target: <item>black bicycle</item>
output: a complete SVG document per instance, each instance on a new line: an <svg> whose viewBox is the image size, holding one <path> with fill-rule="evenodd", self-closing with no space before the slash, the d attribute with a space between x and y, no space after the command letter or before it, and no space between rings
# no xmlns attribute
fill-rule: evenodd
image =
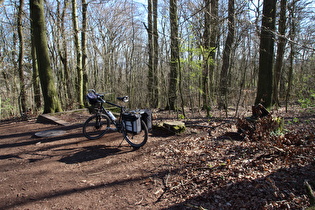
<svg viewBox="0 0 315 210"><path fill-rule="evenodd" d="M123 134L123 140L126 140L131 146L135 148L139 148L146 144L148 137L148 129L146 124L141 118L141 113L134 111L129 111L123 106L118 105L104 100L104 95L95 92L95 90L89 90L87 95L87 99L91 105L89 108L90 112L95 114L87 119L83 126L83 133L85 137L91 140L98 139L103 136L107 133L115 131ZM120 108L120 114L118 119L108 110L103 107L104 103ZM123 97L117 97L117 99L125 103L129 101L128 95Z"/></svg>

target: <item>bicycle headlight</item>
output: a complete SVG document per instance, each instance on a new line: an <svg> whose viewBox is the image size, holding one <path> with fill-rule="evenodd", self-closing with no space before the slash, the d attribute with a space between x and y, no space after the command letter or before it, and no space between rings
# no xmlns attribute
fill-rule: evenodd
<svg viewBox="0 0 315 210"><path fill-rule="evenodd" d="M125 103L129 101L129 97L128 96L124 96L123 101L124 103L125 101Z"/></svg>

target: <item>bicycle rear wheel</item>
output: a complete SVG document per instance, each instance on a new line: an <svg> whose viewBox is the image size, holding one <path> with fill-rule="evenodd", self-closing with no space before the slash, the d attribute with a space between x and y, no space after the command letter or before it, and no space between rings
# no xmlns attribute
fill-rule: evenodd
<svg viewBox="0 0 315 210"><path fill-rule="evenodd" d="M108 117L106 115L102 114L98 115L94 115L88 118L84 124L83 127L83 133L85 137L91 140L93 140L97 139L101 137L106 133L107 129L110 125L110 121Z"/></svg>
<svg viewBox="0 0 315 210"><path fill-rule="evenodd" d="M142 129L140 133L136 133L128 132L124 127L124 132L123 132L125 140L133 147L135 148L139 148L146 144L148 137L148 130L146 125L144 121L141 120L141 125Z"/></svg>

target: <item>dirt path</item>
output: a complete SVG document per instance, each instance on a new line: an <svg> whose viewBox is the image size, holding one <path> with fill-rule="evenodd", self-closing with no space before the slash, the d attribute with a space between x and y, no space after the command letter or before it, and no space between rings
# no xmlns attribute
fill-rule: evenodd
<svg viewBox="0 0 315 210"><path fill-rule="evenodd" d="M164 173L155 166L160 164L149 155L150 149L160 140L151 136L150 140L145 147L135 151L124 141L119 148L122 138L115 133L95 141L88 140L82 135L80 123L68 127L53 125L38 124L33 120L26 122L18 122L4 123L0 125L1 134L0 151L1 149L0 162L1 167L0 178L1 187L0 192L0 209L128 209L159 208L159 204L155 203L162 192L159 181L152 178L159 173ZM36 132L51 129L64 129L68 132L62 136L46 138L37 138L33 136ZM83 117L79 120L87 119Z"/></svg>

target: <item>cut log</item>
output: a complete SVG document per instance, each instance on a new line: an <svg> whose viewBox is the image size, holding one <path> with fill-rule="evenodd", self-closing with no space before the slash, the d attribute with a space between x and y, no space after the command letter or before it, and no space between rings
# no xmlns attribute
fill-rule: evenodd
<svg viewBox="0 0 315 210"><path fill-rule="evenodd" d="M36 122L46 124L56 124L66 126L70 125L71 124L63 120L61 120L56 117L46 114L41 114L43 115L39 115Z"/></svg>
<svg viewBox="0 0 315 210"><path fill-rule="evenodd" d="M163 125L165 128L169 130L174 132L175 133L183 133L181 132L185 131L186 128L185 123L184 123L180 121L172 121L168 122L164 122Z"/></svg>

